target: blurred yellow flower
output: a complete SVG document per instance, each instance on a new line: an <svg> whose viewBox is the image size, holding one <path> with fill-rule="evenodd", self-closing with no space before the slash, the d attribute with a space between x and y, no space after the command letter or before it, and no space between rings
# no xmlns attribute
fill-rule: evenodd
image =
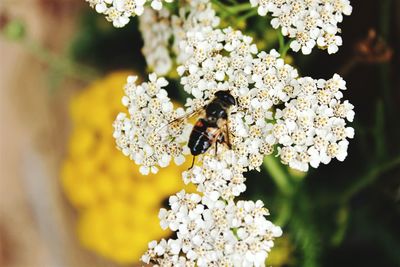
<svg viewBox="0 0 400 267"><path fill-rule="evenodd" d="M62 186L68 199L78 212L78 233L81 243L89 249L107 258L120 263L131 263L138 262L141 256L146 250L148 242L152 240L157 240L170 234L159 227L158 212L164 201L171 195L184 188L181 178L182 171L186 170L188 165L178 167L174 166L161 170L157 175L141 176L136 166L115 147L115 141L112 135L113 130L112 123L118 113L124 111L121 101L124 85L129 72L116 72L94 83L84 90L71 101L70 111L72 120L72 132L69 142L67 155L61 171Z"/></svg>
<svg viewBox="0 0 400 267"><path fill-rule="evenodd" d="M294 265L293 251L294 249L291 242L287 235L283 235L282 237L275 240L273 241L275 242L274 247L271 251L266 262L266 265L269 266L277 267L281 266Z"/></svg>

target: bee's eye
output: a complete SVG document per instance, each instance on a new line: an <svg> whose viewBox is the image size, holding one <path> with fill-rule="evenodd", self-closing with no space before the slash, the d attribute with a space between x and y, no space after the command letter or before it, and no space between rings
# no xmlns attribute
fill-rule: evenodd
<svg viewBox="0 0 400 267"><path fill-rule="evenodd" d="M234 97L231 95L227 95L226 100L226 101L232 105L236 105L236 101Z"/></svg>

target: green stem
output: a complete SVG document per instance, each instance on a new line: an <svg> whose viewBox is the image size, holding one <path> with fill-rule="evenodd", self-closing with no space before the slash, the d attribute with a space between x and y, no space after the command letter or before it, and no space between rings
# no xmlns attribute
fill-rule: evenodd
<svg viewBox="0 0 400 267"><path fill-rule="evenodd" d="M238 17L237 20L239 21L243 20L247 20L247 19L256 15L257 14L257 10L255 9L253 9L243 15Z"/></svg>
<svg viewBox="0 0 400 267"><path fill-rule="evenodd" d="M387 113L390 114L393 112L393 108L391 94L392 96L391 90L393 87L391 80L390 73L390 63L382 63L379 67L379 73L382 86L381 86ZM392 0L383 0L380 5L381 9L379 18L380 18L379 26L380 34L387 44L389 42L391 26L390 22L391 20L392 9L393 7Z"/></svg>
<svg viewBox="0 0 400 267"><path fill-rule="evenodd" d="M238 4L237 1L233 0L228 0L228 2L229 2L233 5L237 5Z"/></svg>
<svg viewBox="0 0 400 267"><path fill-rule="evenodd" d="M288 223L289 219L292 214L293 201L293 197L291 195L290 197L282 199L281 198L281 203L282 203L279 208L279 212L278 216L274 222L277 225L281 226L281 227L286 225Z"/></svg>
<svg viewBox="0 0 400 267"><path fill-rule="evenodd" d="M280 30L276 33L278 33L279 49L279 52L281 52L281 50L285 45L284 37L282 33L281 34Z"/></svg>
<svg viewBox="0 0 400 267"><path fill-rule="evenodd" d="M237 232L238 228L231 228L231 230L234 235L238 240L239 238Z"/></svg>
<svg viewBox="0 0 400 267"><path fill-rule="evenodd" d="M380 23L380 33L383 38L387 41L389 37L390 29L390 25L392 6L392 0L382 0L380 5L381 9Z"/></svg>
<svg viewBox="0 0 400 267"><path fill-rule="evenodd" d="M236 12L237 13L242 11L246 11L252 9L253 9L253 8L250 3L243 3L241 4L236 4L233 6L228 7L232 12Z"/></svg>
<svg viewBox="0 0 400 267"><path fill-rule="evenodd" d="M270 175L277 186L281 193L287 196L293 194L293 186L292 186L290 177L287 173L283 168L282 164L278 162L276 158L273 156L268 156L264 158L264 160L263 164L267 171Z"/></svg>
<svg viewBox="0 0 400 267"><path fill-rule="evenodd" d="M281 31L278 31L279 50L279 54L281 54L281 58L285 58L288 50L289 50L291 41L285 42L285 35L284 37Z"/></svg>
<svg viewBox="0 0 400 267"><path fill-rule="evenodd" d="M312 267L319 267L319 258L321 247L321 233L317 219L314 217L315 211L314 207L315 201L303 190L299 190L292 202L294 207L293 206L291 217L288 225L290 233L294 236L294 240L303 259L295 266Z"/></svg>
<svg viewBox="0 0 400 267"><path fill-rule="evenodd" d="M352 56L339 70L338 73L343 77L347 76L351 71L359 62L357 58L357 57Z"/></svg>
<svg viewBox="0 0 400 267"><path fill-rule="evenodd" d="M400 167L400 156L399 156L390 161L373 168L364 176L355 183L349 187L349 189L343 193L341 198L341 202L344 203L348 201L355 195L362 190L371 184L382 174L387 171L391 170L391 169L396 167Z"/></svg>
<svg viewBox="0 0 400 267"><path fill-rule="evenodd" d="M286 45L283 50L283 52L282 52L284 56L286 56L288 51L290 48L291 41L290 40L287 44L286 42Z"/></svg>
<svg viewBox="0 0 400 267"><path fill-rule="evenodd" d="M220 16L222 19L226 17L236 15L230 11L228 6L225 5L221 3L217 0L212 0L211 2L218 7L218 10L220 14L221 12Z"/></svg>
<svg viewBox="0 0 400 267"><path fill-rule="evenodd" d="M238 13L252 9L252 7L250 3L235 4L231 6L226 5L217 0L212 0L211 2L218 7L219 14L220 12L221 14L221 18L225 18L224 17L237 15Z"/></svg>
<svg viewBox="0 0 400 267"><path fill-rule="evenodd" d="M377 161L377 162L381 162L384 160L386 153L385 134L385 114L384 105L383 101L379 99L377 102L376 106L375 117L375 126L373 130L374 134L375 142L375 154Z"/></svg>
<svg viewBox="0 0 400 267"><path fill-rule="evenodd" d="M283 35L280 30L279 32L278 30L279 51L281 58L285 58L285 57L290 46L291 41L289 41L286 43Z"/></svg>
<svg viewBox="0 0 400 267"><path fill-rule="evenodd" d="M98 75L97 71L91 68L77 63L67 58L55 55L56 54L51 53L45 48L41 45L35 42L31 41L25 41L23 44L27 49L29 51L41 61L42 61L49 65L50 68L59 72L74 79L82 81L87 82L93 81Z"/></svg>
<svg viewBox="0 0 400 267"><path fill-rule="evenodd" d="M348 228L350 214L349 207L346 205L341 205L336 215L337 216L336 221L337 219L337 228L331 238L331 244L334 246L339 246L342 242L345 236L346 232Z"/></svg>

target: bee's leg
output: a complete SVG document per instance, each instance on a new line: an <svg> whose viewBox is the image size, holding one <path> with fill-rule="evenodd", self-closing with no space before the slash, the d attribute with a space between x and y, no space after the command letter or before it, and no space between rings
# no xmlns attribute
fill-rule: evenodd
<svg viewBox="0 0 400 267"><path fill-rule="evenodd" d="M215 148L215 156L217 156L218 148L218 143L225 143L224 136L223 132L219 132L215 139L214 138Z"/></svg>
<svg viewBox="0 0 400 267"><path fill-rule="evenodd" d="M230 136L229 136L230 134L228 124L227 122L225 125L226 129L225 130L226 139L225 142L229 149L233 148L232 147L230 140Z"/></svg>
<svg viewBox="0 0 400 267"><path fill-rule="evenodd" d="M191 165L188 169L189 170L193 168L195 160L195 156L193 156L192 164Z"/></svg>

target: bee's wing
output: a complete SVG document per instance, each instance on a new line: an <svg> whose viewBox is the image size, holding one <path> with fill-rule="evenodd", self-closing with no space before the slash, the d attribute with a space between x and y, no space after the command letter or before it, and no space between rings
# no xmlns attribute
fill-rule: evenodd
<svg viewBox="0 0 400 267"><path fill-rule="evenodd" d="M199 114L204 111L204 108L199 108L199 109L189 112L184 115L174 119L166 124L162 125L161 127L157 129L157 133L165 127L175 122L180 121L180 123L183 123L184 120L194 116L198 114Z"/></svg>
<svg viewBox="0 0 400 267"><path fill-rule="evenodd" d="M231 149L231 142L230 137L231 133L230 133L228 120L225 120L225 121L222 127L221 128L222 133L224 137L224 143L229 147L227 148Z"/></svg>

